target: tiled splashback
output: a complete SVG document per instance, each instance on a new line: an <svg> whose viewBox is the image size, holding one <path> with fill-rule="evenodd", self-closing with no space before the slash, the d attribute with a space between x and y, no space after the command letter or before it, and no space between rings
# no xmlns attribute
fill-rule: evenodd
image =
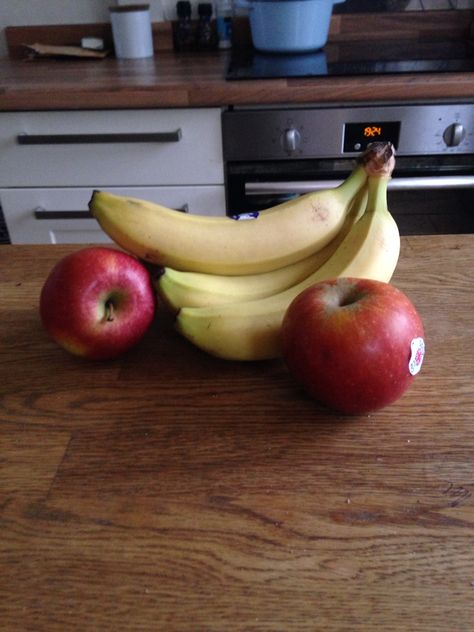
<svg viewBox="0 0 474 632"><path fill-rule="evenodd" d="M382 12L389 11L415 11L438 10L474 9L474 0L346 0L344 4L335 5L334 9L334 13Z"/></svg>

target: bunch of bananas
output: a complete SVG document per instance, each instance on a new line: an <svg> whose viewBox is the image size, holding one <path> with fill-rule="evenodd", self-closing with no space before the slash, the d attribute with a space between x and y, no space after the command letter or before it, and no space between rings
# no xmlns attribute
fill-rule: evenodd
<svg viewBox="0 0 474 632"><path fill-rule="evenodd" d="M395 165L394 150L390 143L373 143L361 156L355 168L343 183L337 187L307 194L261 212L256 219L246 220L188 215L142 200L95 191L89 204L91 212L106 233L119 245L141 259L163 267L163 273L156 283L158 293L176 313L176 329L199 348L219 357L236 360L258 360L280 356L279 333L284 314L291 301L302 291L314 283L337 277L358 277L389 281L397 265L400 247L399 229L387 206L387 185Z"/></svg>

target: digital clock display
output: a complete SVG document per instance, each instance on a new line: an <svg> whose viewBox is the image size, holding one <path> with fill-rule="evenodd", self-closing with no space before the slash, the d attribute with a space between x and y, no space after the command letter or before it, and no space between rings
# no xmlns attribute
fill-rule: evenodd
<svg viewBox="0 0 474 632"><path fill-rule="evenodd" d="M383 122L371 122L349 123L345 124L344 129L344 135L343 152L357 152L364 151L371 142L378 141L390 141L397 149L399 140L400 126L400 121L388 121Z"/></svg>

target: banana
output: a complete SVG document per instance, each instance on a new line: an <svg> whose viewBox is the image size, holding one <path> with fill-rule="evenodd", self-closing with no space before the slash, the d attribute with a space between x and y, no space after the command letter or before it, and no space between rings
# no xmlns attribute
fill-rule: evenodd
<svg viewBox="0 0 474 632"><path fill-rule="evenodd" d="M332 241L320 250L299 261L269 272L251 275L216 275L196 272L180 271L165 266L163 273L155 282L155 287L159 295L173 312L183 307L201 307L259 299L281 292L302 280L317 270L333 254L356 221L362 216L367 204L367 189L365 185L354 197L351 208L341 230Z"/></svg>
<svg viewBox="0 0 474 632"><path fill-rule="evenodd" d="M213 217L184 214L154 203L95 190L89 203L89 209L107 235L120 246L140 258L151 263L183 270L228 275L256 274L276 269L300 260L321 249L333 239L342 227L352 199L366 182L367 176L362 165L358 164L346 180L339 186L306 194L261 212L256 219L237 221L229 217Z"/></svg>
<svg viewBox="0 0 474 632"><path fill-rule="evenodd" d="M259 360L277 357L281 355L279 334L283 317L291 301L303 290L315 283L337 277L354 277L371 278L389 282L398 262L400 243L398 227L387 207L387 184L394 166L393 147L384 143L385 159L387 166L380 176L376 159L366 165L369 172L367 209L361 219L353 226L336 251L317 271L301 282L280 293L258 300L208 307L185 307L178 312L175 329L198 347L217 357L234 360ZM380 155L376 153L375 158L380 159Z"/></svg>

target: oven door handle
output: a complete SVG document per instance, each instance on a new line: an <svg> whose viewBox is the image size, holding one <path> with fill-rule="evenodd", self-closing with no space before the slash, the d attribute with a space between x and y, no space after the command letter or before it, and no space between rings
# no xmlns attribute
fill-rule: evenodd
<svg viewBox="0 0 474 632"><path fill-rule="evenodd" d="M395 177L390 180L388 188L392 190L455 189L459 189L474 188L474 175L464 175L462 176L440 176L418 177ZM269 182L251 182L245 183L245 195L277 194L288 193L301 194L313 191L335 187L341 184L344 180L321 180L317 181L291 181Z"/></svg>

